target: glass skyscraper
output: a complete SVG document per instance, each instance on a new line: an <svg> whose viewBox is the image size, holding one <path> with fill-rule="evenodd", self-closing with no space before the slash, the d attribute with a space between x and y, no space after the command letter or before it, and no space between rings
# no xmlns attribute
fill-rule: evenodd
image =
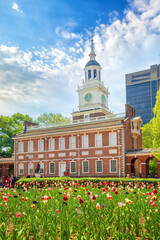
<svg viewBox="0 0 160 240"><path fill-rule="evenodd" d="M152 110L155 105L156 99L156 94L158 89L160 85L160 64L158 65L154 65L150 66L150 69L144 70L137 72L126 74L126 102L136 109L136 115L141 117L143 121L143 125L149 122L153 117L153 112Z"/></svg>

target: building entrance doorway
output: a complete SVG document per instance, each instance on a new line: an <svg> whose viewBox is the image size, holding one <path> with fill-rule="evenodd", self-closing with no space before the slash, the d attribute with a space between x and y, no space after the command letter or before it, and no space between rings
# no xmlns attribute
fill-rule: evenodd
<svg viewBox="0 0 160 240"><path fill-rule="evenodd" d="M134 177L132 176L137 177L139 177L140 173L139 175L140 171L139 173L139 168L138 159L133 159L131 162L131 176Z"/></svg>
<svg viewBox="0 0 160 240"><path fill-rule="evenodd" d="M10 176L14 176L14 165L13 164L9 166L9 174Z"/></svg>
<svg viewBox="0 0 160 240"><path fill-rule="evenodd" d="M64 176L64 172L66 169L66 163L64 162L60 162L59 165L59 174L60 178L62 176Z"/></svg>

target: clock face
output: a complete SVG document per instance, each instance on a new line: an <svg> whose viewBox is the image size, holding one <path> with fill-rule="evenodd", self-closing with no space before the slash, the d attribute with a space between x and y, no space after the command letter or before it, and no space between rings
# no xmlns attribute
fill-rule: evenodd
<svg viewBox="0 0 160 240"><path fill-rule="evenodd" d="M88 103L89 102L92 100L92 95L93 94L89 93L85 95L85 99Z"/></svg>
<svg viewBox="0 0 160 240"><path fill-rule="evenodd" d="M103 105L105 102L105 96L103 95L102 94L101 98Z"/></svg>

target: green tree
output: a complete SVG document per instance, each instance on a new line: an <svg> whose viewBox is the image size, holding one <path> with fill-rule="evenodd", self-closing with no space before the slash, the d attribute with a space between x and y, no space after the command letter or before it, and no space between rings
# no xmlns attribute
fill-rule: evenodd
<svg viewBox="0 0 160 240"><path fill-rule="evenodd" d="M149 171L150 175L154 175L157 174L157 160L159 160L160 162L160 88L157 93L156 99L156 103L154 108L153 109L154 116L149 123L145 124L142 128L142 144L143 148L150 148L152 153L155 158L154 159L149 161ZM157 150L154 150L155 149Z"/></svg>
<svg viewBox="0 0 160 240"><path fill-rule="evenodd" d="M154 158L150 160L149 163L149 172L150 176L155 176L153 175L157 174L157 160Z"/></svg>
<svg viewBox="0 0 160 240"><path fill-rule="evenodd" d="M51 113L46 114L48 113L44 113L42 114L37 118L37 122L40 124L45 124L56 123L60 123L64 122L66 123L70 121L70 118L66 117L64 117L60 114L59 113L55 114Z"/></svg>
<svg viewBox="0 0 160 240"><path fill-rule="evenodd" d="M156 99L156 103L154 108L153 109L154 116L152 120L152 126L151 130L152 134L152 147L156 149L158 151L152 151L152 153L159 161L160 159L160 88L157 93Z"/></svg>
<svg viewBox="0 0 160 240"><path fill-rule="evenodd" d="M145 148L152 148L153 146L153 140L152 129L151 131L152 127L152 119L150 122L144 125L143 124L142 131L142 147Z"/></svg>
<svg viewBox="0 0 160 240"><path fill-rule="evenodd" d="M153 155L159 160L160 160L160 88L157 93L156 99L156 103L154 108L153 109L154 116L149 123L145 124L142 128L142 142L143 148L151 148L149 149L155 148L156 150L157 151L152 151Z"/></svg>
<svg viewBox="0 0 160 240"><path fill-rule="evenodd" d="M14 135L19 133L23 131L24 127L24 121L33 121L31 117L28 115L24 115L20 113L15 113L17 114L13 114L11 117L7 116L0 116L0 157L8 157L12 156L14 148L14 144L12 138Z"/></svg>

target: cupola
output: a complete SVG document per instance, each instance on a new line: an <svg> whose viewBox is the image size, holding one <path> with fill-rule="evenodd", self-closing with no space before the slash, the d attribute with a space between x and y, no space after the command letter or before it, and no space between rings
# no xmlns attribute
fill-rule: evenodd
<svg viewBox="0 0 160 240"><path fill-rule="evenodd" d="M85 73L85 81L93 80L97 80L101 81L101 69L102 69L100 65L95 59L96 53L95 55L94 48L93 40L93 36L92 34L91 43L91 51L89 55L90 59L87 63L84 69Z"/></svg>

